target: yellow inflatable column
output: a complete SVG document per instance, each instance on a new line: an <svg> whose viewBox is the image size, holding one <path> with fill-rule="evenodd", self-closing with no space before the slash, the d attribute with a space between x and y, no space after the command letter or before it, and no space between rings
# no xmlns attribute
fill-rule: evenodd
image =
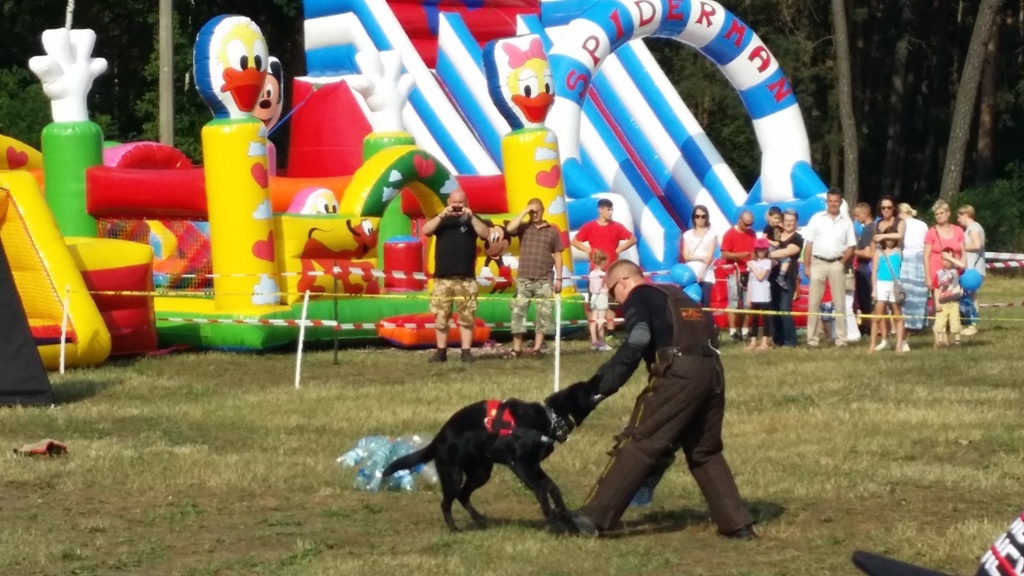
<svg viewBox="0 0 1024 576"><path fill-rule="evenodd" d="M222 311L278 304L280 298L273 229L273 216L268 186L268 170L266 129L261 121L251 117L244 119L210 121L202 130L205 178L209 218L215 308Z"/></svg>
<svg viewBox="0 0 1024 576"><path fill-rule="evenodd" d="M564 248L563 263L566 270L571 270L571 252L569 244L569 228L564 189L557 139L554 132L543 127L528 127L510 133L502 139L502 151L509 213L517 214L524 210L530 199L539 198L546 208L545 220L561 229ZM572 283L565 282L566 289L571 289Z"/></svg>

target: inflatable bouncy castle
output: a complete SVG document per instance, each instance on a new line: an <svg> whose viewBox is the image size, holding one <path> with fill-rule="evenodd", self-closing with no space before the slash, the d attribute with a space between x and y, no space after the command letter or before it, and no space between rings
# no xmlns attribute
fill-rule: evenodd
<svg viewBox="0 0 1024 576"><path fill-rule="evenodd" d="M282 114L286 76L257 24L243 15L218 16L198 33L193 57L196 85L214 117L202 130L204 166L196 166L176 148L150 142L104 143L82 102L73 103L52 91L55 123L44 132L42 155L18 145L6 168L22 170L10 197L26 210L45 196L46 217L28 215L29 236L52 234L52 242L37 252L41 259L69 256L46 270L78 273L81 285L61 277L52 282L49 308L60 309L59 286L70 287L76 339L93 318L91 362L136 341L143 348L178 345L260 351L294 342L307 293L307 340L389 341L404 346L432 345L428 297L434 243L420 233L421 223L441 210L452 190L463 189L474 212L491 221L491 233L478 247L481 292L476 341L508 328L519 241L504 228L535 197L545 203L547 220L560 229L565 247L578 227L595 217L597 200L608 197L616 205L615 218L637 234L639 245L623 254L650 271L665 271L678 261L679 236L693 204L709 205L719 235L743 208L762 218L768 204L797 207L804 219L822 208L825 188L809 165L809 145L793 92L774 57L748 26L714 1L657 2L485 0L477 4L445 6L419 1L305 0L307 74L291 81L292 111ZM719 65L749 111L762 148L762 177L749 192L742 188L642 44L644 36L669 36L697 49ZM282 121L291 122L287 166L279 166L268 134ZM562 318L572 325L584 319L582 297L565 291ZM587 274L586 258L566 248L564 276ZM93 58L90 79L103 71Z"/></svg>

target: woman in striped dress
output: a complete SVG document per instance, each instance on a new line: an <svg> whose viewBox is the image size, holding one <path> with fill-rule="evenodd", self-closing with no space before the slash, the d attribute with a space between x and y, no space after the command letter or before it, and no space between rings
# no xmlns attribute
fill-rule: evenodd
<svg viewBox="0 0 1024 576"><path fill-rule="evenodd" d="M905 317L905 328L909 330L921 330L927 326L926 317L926 306L928 298L928 292L924 270L924 240L929 228L923 221L916 219L917 212L908 203L900 203L898 207L901 220L905 222L905 233L903 239L903 261L900 273L900 280L906 294L906 300L902 310Z"/></svg>

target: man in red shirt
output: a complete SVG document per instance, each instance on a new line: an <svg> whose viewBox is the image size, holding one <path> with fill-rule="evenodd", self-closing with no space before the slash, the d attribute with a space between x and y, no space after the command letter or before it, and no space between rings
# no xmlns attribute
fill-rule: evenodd
<svg viewBox="0 0 1024 576"><path fill-rule="evenodd" d="M721 247L721 257L734 269L728 277L728 308L732 310L743 309L745 305L745 295L747 283L747 262L752 256L756 234L753 229L754 218L750 211L742 211L736 225L728 230L724 235ZM750 317L746 315L740 315L734 312L727 312L730 337L732 341L740 341L748 337ZM737 332L737 324L742 324L741 332Z"/></svg>
<svg viewBox="0 0 1024 576"><path fill-rule="evenodd" d="M591 256L594 250L601 250L608 258L607 266L611 266L618 258L619 254L635 245L637 241L636 237L622 224L612 220L613 202L605 197L598 201L598 219L583 225L572 240L571 245L588 255L588 260L592 260ZM615 311L610 307L606 312L607 332L614 331Z"/></svg>
<svg viewBox="0 0 1024 576"><path fill-rule="evenodd" d="M612 220L613 204L611 200L603 198L598 201L598 219L587 223L581 227L571 243L574 247L590 256L593 249L599 249L605 252L609 259L608 264L609 266L617 260L619 254L635 245L637 241L636 237L623 225ZM620 245L621 240L625 242Z"/></svg>

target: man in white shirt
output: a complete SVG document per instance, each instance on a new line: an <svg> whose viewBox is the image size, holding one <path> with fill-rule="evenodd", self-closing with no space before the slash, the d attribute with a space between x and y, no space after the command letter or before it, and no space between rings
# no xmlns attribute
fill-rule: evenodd
<svg viewBox="0 0 1024 576"><path fill-rule="evenodd" d="M804 272L810 279L807 328L807 345L813 348L819 347L818 327L822 319L818 316L826 282L830 285L835 314L836 346L845 346L847 338L846 305L845 299L846 285L846 264L852 258L856 244L856 238L853 223L849 216L841 211L842 192L833 186L826 195L827 210L813 216L805 229Z"/></svg>

